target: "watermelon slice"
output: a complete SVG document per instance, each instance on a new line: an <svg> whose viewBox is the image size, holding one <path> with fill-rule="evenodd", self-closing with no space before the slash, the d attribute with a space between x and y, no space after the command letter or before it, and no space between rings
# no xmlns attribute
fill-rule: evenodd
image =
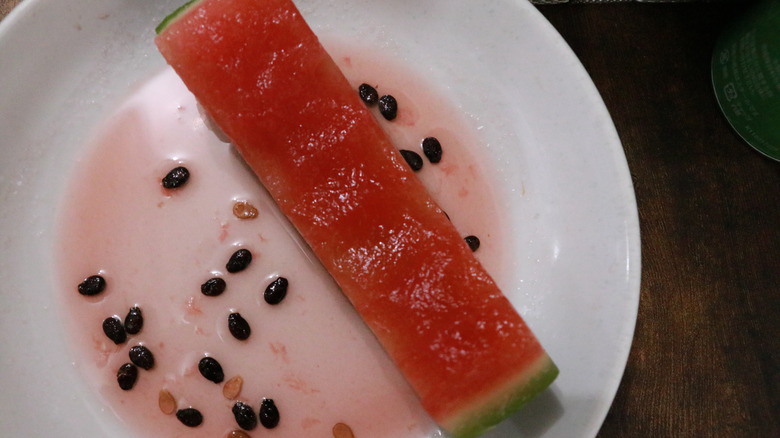
<svg viewBox="0 0 780 438"><path fill-rule="evenodd" d="M176 11L157 28L156 46L234 145L336 281L409 382L434 420L453 437L475 437L505 418L549 385L559 372L531 331L476 258L441 209L434 202L329 56L290 0L194 0Z"/></svg>

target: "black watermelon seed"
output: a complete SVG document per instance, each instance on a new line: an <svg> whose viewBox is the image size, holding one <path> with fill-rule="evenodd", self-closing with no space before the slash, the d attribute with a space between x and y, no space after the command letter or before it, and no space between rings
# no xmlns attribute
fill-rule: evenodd
<svg viewBox="0 0 780 438"><path fill-rule="evenodd" d="M186 184L189 179L190 174L187 168L180 166L171 170L162 180L162 184L164 188L169 189L173 189L178 188Z"/></svg>
<svg viewBox="0 0 780 438"><path fill-rule="evenodd" d="M275 404L273 400L268 398L263 398L260 409L259 414L259 418L262 425L266 428L270 429L275 428L278 424L280 420L280 415L278 409Z"/></svg>
<svg viewBox="0 0 780 438"><path fill-rule="evenodd" d="M423 161L421 156L414 151L406 150L400 150L401 154L407 163L413 171L419 171L423 166Z"/></svg>
<svg viewBox="0 0 780 438"><path fill-rule="evenodd" d="M263 398L260 409L259 414L259 418L262 425L266 428L271 429L277 426L280 420L280 415L278 409L275 404L273 400L268 398Z"/></svg>
<svg viewBox="0 0 780 438"><path fill-rule="evenodd" d="M106 287L106 281L102 276L98 275L94 275L89 277L88 277L78 285L78 290L80 294L87 296L91 296L96 295L102 292Z"/></svg>
<svg viewBox="0 0 780 438"><path fill-rule="evenodd" d="M176 416L181 423L189 427L196 427L203 423L203 415L197 409L191 408L184 408L186 409L181 409L176 412Z"/></svg>
<svg viewBox="0 0 780 438"><path fill-rule="evenodd" d="M252 260L252 254L249 250L245 249L239 249L231 256L226 266L227 271L231 273L236 273L242 271L248 267Z"/></svg>
<svg viewBox="0 0 780 438"><path fill-rule="evenodd" d="M228 317L228 327L232 335L237 339L241 340L245 340L249 337L251 333L251 329L247 321L238 313L231 313Z"/></svg>
<svg viewBox="0 0 780 438"><path fill-rule="evenodd" d="M113 341L117 345L124 343L126 341L127 337L125 329L122 324L121 320L117 316L113 316L105 319L102 324L103 331L107 337Z"/></svg>
<svg viewBox="0 0 780 438"><path fill-rule="evenodd" d="M377 90L369 84L363 83L358 88L359 95L361 99L365 104L370 105L376 104L379 98Z"/></svg>
<svg viewBox="0 0 780 438"><path fill-rule="evenodd" d="M131 363L124 363L119 369L117 373L117 380L120 388L126 391L132 389L137 380L138 374L138 370L136 366Z"/></svg>
<svg viewBox="0 0 780 438"><path fill-rule="evenodd" d="M422 147L424 154L429 160L432 163L437 163L441 160L443 151L440 143L438 139L434 137L426 137L422 142Z"/></svg>
<svg viewBox="0 0 780 438"><path fill-rule="evenodd" d="M209 296L218 296L222 294L226 289L226 284L225 280L221 278L216 277L208 280L201 285L201 291L204 295Z"/></svg>
<svg viewBox="0 0 780 438"><path fill-rule="evenodd" d="M144 321L142 313L140 308L136 306L131 308L125 318L124 328L128 334L136 334L140 332L143 326Z"/></svg>
<svg viewBox="0 0 780 438"><path fill-rule="evenodd" d="M236 402L232 408L232 412L237 423L243 430L252 430L256 427L258 422L257 417L251 406L242 402Z"/></svg>
<svg viewBox="0 0 780 438"><path fill-rule="evenodd" d="M132 363L143 369L148 370L153 367L155 362L154 357L150 350L147 347L140 345L131 348L129 352L129 356Z"/></svg>
<svg viewBox="0 0 780 438"><path fill-rule="evenodd" d="M289 284L287 279L284 277L278 277L267 286L264 293L264 298L267 303L273 305L279 304L286 296Z"/></svg>
<svg viewBox="0 0 780 438"><path fill-rule="evenodd" d="M211 357L204 357L199 361L198 368L200 372L206 379L211 381L215 383L221 383L224 379L224 374L223 370L221 366L217 360Z"/></svg>
<svg viewBox="0 0 780 438"><path fill-rule="evenodd" d="M398 109L397 101L393 96L389 95L385 95L380 97L378 101L379 110L383 117L387 120L392 120L396 118Z"/></svg>
<svg viewBox="0 0 780 438"><path fill-rule="evenodd" d="M473 252L478 250L480 246L480 241L478 237L471 235L468 236L464 238L464 239L472 251Z"/></svg>

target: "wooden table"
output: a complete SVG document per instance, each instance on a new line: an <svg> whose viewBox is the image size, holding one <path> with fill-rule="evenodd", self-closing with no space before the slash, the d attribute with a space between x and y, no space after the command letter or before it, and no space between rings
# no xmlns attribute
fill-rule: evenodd
<svg viewBox="0 0 780 438"><path fill-rule="evenodd" d="M539 7L581 59L603 97L622 140L635 187L641 225L643 269L640 307L633 346L620 388L599 437L780 437L780 164L763 157L740 140L720 114L711 87L709 65L714 42L723 27L745 7L740 3L563 5Z"/></svg>
<svg viewBox="0 0 780 438"><path fill-rule="evenodd" d="M0 0L0 19L1 19L10 12L10 10L14 8L17 4L21 2L21 0Z"/></svg>
<svg viewBox="0 0 780 438"><path fill-rule="evenodd" d="M722 27L744 8L741 2L723 3L560 5L538 7L578 54L604 98L622 140L635 185L641 223L643 260L641 300L634 344L620 389L598 437L747 437L780 437L780 165L752 151L730 128L718 110L710 85L709 65L713 44ZM0 0L0 17L19 1Z"/></svg>

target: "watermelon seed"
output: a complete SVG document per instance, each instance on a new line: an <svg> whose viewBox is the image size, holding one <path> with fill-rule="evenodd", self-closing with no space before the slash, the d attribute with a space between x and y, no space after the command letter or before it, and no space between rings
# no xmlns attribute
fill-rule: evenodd
<svg viewBox="0 0 780 438"><path fill-rule="evenodd" d="M263 398L260 409L259 414L260 421L263 426L268 429L275 428L278 424L280 420L280 415L278 409L275 404L273 400L268 398Z"/></svg>
<svg viewBox="0 0 780 438"><path fill-rule="evenodd" d="M245 249L240 249L233 253L226 265L227 271L231 273L236 273L242 271L248 267L252 260L252 254L249 250Z"/></svg>
<svg viewBox="0 0 780 438"><path fill-rule="evenodd" d="M87 296L91 296L96 295L102 292L106 287L106 280L102 276L98 275L94 275L89 277L88 277L78 285L78 290L80 294Z"/></svg>
<svg viewBox="0 0 780 438"><path fill-rule="evenodd" d="M176 412L176 416L181 423L189 427L196 427L203 423L203 415L196 409L191 407L189 408L181 409Z"/></svg>
<svg viewBox="0 0 780 438"><path fill-rule="evenodd" d="M143 369L148 370L153 367L155 362L154 357L150 350L146 347L142 345L138 345L131 348L129 352L129 356L132 363Z"/></svg>
<svg viewBox="0 0 780 438"><path fill-rule="evenodd" d="M215 277L208 280L201 285L201 291L204 295L209 296L218 296L222 294L225 290L227 285L224 279L217 277Z"/></svg>
<svg viewBox="0 0 780 438"><path fill-rule="evenodd" d="M332 429L333 438L354 438L354 434L349 426L343 423L336 423Z"/></svg>
<svg viewBox="0 0 780 438"><path fill-rule="evenodd" d="M125 330L120 319L116 316L112 316L107 318L103 321L102 326L103 331L107 337L113 341L117 345L121 344L125 342L127 337Z"/></svg>
<svg viewBox="0 0 780 438"><path fill-rule="evenodd" d="M247 340L251 333L251 329L248 322L238 313L231 313L228 317L228 327L230 332L236 339L241 340Z"/></svg>
<svg viewBox="0 0 780 438"><path fill-rule="evenodd" d="M244 432L240 430L231 430L226 437L227 438L250 438L250 436Z"/></svg>
<svg viewBox="0 0 780 438"><path fill-rule="evenodd" d="M395 119L397 115L398 107L396 99L390 95L384 95L379 98L378 104L380 112L385 119L389 121Z"/></svg>
<svg viewBox="0 0 780 438"><path fill-rule="evenodd" d="M215 383L221 383L224 379L224 373L222 368L219 362L215 359L211 357L204 357L199 361L198 368L202 376L211 381Z"/></svg>
<svg viewBox="0 0 780 438"><path fill-rule="evenodd" d="M480 246L480 241L478 237L471 235L468 236L464 238L464 239L472 251L473 252L478 250Z"/></svg>
<svg viewBox="0 0 780 438"><path fill-rule="evenodd" d="M225 383L223 387L223 396L227 399L232 400L236 398L240 395L242 388L243 384L243 380L241 376L234 376Z"/></svg>
<svg viewBox="0 0 780 438"><path fill-rule="evenodd" d="M247 430L253 430L257 425L257 417L250 405L240 402L236 402L232 408L232 412L237 423L242 429Z"/></svg>
<svg viewBox="0 0 780 438"><path fill-rule="evenodd" d="M162 184L164 188L169 189L175 189L180 187L187 183L189 179L190 175L188 169L182 166L179 166L169 171L167 175L162 179Z"/></svg>
<svg viewBox="0 0 780 438"><path fill-rule="evenodd" d="M130 334L136 334L140 332L143 326L144 319L140 308L134 305L129 311L125 319L124 327L126 332Z"/></svg>
<svg viewBox="0 0 780 438"><path fill-rule="evenodd" d="M361 99L364 103L370 106L371 105L376 104L379 98L377 90L369 84L363 83L358 88L358 92Z"/></svg>
<svg viewBox="0 0 780 438"><path fill-rule="evenodd" d="M413 151L407 150L400 150L401 154L407 163L413 171L419 171L423 166L423 161L420 155Z"/></svg>
<svg viewBox="0 0 780 438"><path fill-rule="evenodd" d="M173 414L176 410L176 403L175 399L171 393L165 389L161 389L158 396L158 405L161 411L162 412L167 415Z"/></svg>
<svg viewBox="0 0 780 438"><path fill-rule="evenodd" d="M126 391L132 389L137 380L138 374L138 370L136 366L131 363L125 363L118 369L117 376L117 381L121 389Z"/></svg>
<svg viewBox="0 0 780 438"><path fill-rule="evenodd" d="M278 277L267 286L264 293L264 299L268 304L275 305L280 303L286 296L289 284L287 279L284 277Z"/></svg>
<svg viewBox="0 0 780 438"><path fill-rule="evenodd" d="M432 163L437 163L441 160L443 151L440 143L438 139L434 137L426 137L422 142L422 147L424 154L429 160Z"/></svg>
<svg viewBox="0 0 780 438"><path fill-rule="evenodd" d="M257 208L250 203L246 201L236 201L233 206L233 215L239 219L251 219L257 217L259 212Z"/></svg>

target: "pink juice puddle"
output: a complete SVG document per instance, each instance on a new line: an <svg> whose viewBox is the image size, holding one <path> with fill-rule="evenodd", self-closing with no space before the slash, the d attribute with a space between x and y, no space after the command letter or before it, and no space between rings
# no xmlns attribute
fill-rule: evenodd
<svg viewBox="0 0 780 438"><path fill-rule="evenodd" d="M277 437L329 437L335 423L346 423L358 438L415 438L441 436L406 382L341 292L231 146L220 141L205 124L193 97L171 69L165 69L133 91L117 110L101 126L91 146L76 168L62 209L58 245L63 305L75 362L89 386L100 394L106 405L133 431L145 437L220 437L239 427L230 410L236 401L246 402L257 412L264 397L274 399L282 418L273 433ZM483 241L477 255L494 275L500 275L502 218L473 147L480 143L468 120L441 93L399 65L390 65L352 47L338 45L330 52L355 87L364 82L379 86L380 94L393 94L399 101L399 118L389 123L371 108L399 148L414 150L422 156L421 139L435 135L443 145L443 160L437 164L426 162L418 175L463 235L475 234ZM141 369L133 390L122 391L115 376L121 365L129 362L128 351L133 345L146 345L154 354L156 365L148 371ZM102 320L115 315L123 319L133 305L141 308L145 321L142 331L117 346L102 332ZM209 381L198 372L198 361L208 355L220 361L226 380L239 375L245 384L235 401L223 397L222 384ZM161 389L173 394L178 409L197 408L205 421L194 429L185 426L157 406ZM266 286L280 275L290 280L287 298L276 306L268 305L262 297ZM75 288L85 277L101 273L109 285L102 295L82 297ZM190 182L176 190L163 189L159 180L179 164L190 169ZM245 271L229 274L224 267L229 257L238 248L250 249L255 259ZM238 311L251 325L252 335L245 341L236 340L228 330L227 317ZM218 297L204 296L200 284L217 275L227 282L227 290ZM232 214L236 201L248 201L260 211L255 219L239 219ZM247 434L263 435L262 425Z"/></svg>

